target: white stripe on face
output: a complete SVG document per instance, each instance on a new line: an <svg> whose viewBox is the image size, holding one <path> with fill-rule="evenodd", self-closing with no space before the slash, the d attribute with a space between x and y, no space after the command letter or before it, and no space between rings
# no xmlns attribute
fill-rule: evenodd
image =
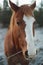
<svg viewBox="0 0 43 65"><path fill-rule="evenodd" d="M26 24L30 22L33 23L35 20L35 18L31 16L29 16L29 17L24 15L23 20L24 20Z"/></svg>
<svg viewBox="0 0 43 65"><path fill-rule="evenodd" d="M32 27L35 20L35 18L31 16L30 17L28 17L24 15L23 19L25 22L26 23L25 33L26 33L26 42L27 42L27 49L29 49L30 48L30 52L29 53L32 54L32 53L35 54L33 53L34 52L34 47L35 46L33 42L33 30L32 30ZM29 47L30 46L30 47ZM33 46L33 47L32 47ZM32 52L33 51L33 52Z"/></svg>

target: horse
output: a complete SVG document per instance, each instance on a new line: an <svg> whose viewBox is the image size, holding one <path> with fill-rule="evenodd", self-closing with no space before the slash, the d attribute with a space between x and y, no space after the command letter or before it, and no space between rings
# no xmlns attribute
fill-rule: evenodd
<svg viewBox="0 0 43 65"><path fill-rule="evenodd" d="M36 2L34 2L31 6L25 5L23 5L19 7L15 4L13 3L9 0L10 5L13 12L11 18L9 28L5 37L4 48L5 54L7 58L8 62L8 65L18 65L19 62L21 65L28 65L29 64L29 60L28 49L28 43L26 39L27 35L26 30L27 25L26 22L28 21L25 21L29 19L29 17L32 18L32 16L34 20L33 11L36 5ZM32 21L34 21L33 19ZM13 55L15 56L12 56Z"/></svg>

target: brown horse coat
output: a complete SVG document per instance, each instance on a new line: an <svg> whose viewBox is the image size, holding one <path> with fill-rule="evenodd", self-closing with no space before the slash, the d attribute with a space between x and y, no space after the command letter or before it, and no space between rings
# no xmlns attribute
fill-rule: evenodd
<svg viewBox="0 0 43 65"><path fill-rule="evenodd" d="M8 59L8 65L16 65L17 63L21 63L21 65L28 65L29 61L24 58L25 54L25 53L27 50L27 43L25 39L26 35L25 30L26 25L24 21L23 20L23 15L26 14L24 15L28 16L28 14L33 16L32 11L34 9L35 5L35 3L30 6L30 7L26 5L24 5L20 7L18 7L10 1L9 1L12 9L16 11L14 12L13 13L11 19L9 28L7 34L5 38L4 49L5 47L5 55L8 57L20 51L22 51L22 52L15 56Z"/></svg>

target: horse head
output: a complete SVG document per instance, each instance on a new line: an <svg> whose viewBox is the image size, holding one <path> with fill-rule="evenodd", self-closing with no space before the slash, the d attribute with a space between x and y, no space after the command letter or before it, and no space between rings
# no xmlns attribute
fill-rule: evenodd
<svg viewBox="0 0 43 65"><path fill-rule="evenodd" d="M13 3L9 0L10 5L13 11L13 13L12 18L13 18L10 24L10 27L13 31L14 41L16 45L17 50L18 48L22 50L23 56L26 58L28 58L28 50L27 46L28 48L28 43L26 39L26 33L25 29L27 25L26 24L26 19L30 18L31 19L34 21L34 17L33 12L36 5L36 2L35 2L31 5L30 6L26 5L23 5L19 7L15 4ZM32 18L33 16L33 20Z"/></svg>

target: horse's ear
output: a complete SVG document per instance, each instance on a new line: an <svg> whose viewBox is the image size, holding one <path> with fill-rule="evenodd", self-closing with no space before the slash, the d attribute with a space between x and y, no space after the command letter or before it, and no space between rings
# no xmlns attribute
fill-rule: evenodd
<svg viewBox="0 0 43 65"><path fill-rule="evenodd" d="M36 6L36 1L30 6L33 11Z"/></svg>
<svg viewBox="0 0 43 65"><path fill-rule="evenodd" d="M19 8L16 4L13 3L9 0L10 5L12 9L16 12Z"/></svg>

